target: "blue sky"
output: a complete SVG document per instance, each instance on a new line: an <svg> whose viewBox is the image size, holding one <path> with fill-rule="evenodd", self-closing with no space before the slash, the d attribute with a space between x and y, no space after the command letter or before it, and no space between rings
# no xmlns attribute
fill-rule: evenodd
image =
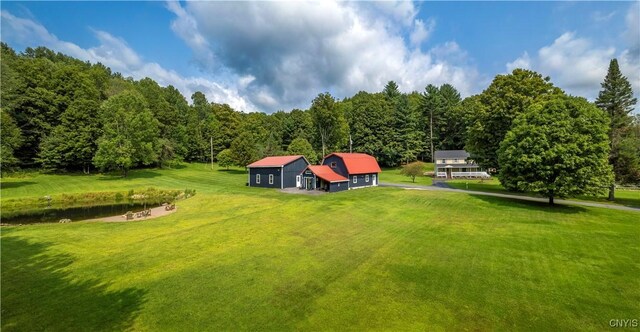
<svg viewBox="0 0 640 332"><path fill-rule="evenodd" d="M610 59L617 56L624 74L630 79L637 96L640 88L640 6L637 2L271 2L2 2L1 39L20 52L26 47L45 46L87 61L99 62L136 79L151 77L163 85L174 85L188 98L195 91L203 91L211 101L227 103L239 110L269 112L309 107L311 100L320 92L328 91L338 98L350 96L359 91L380 91L387 81L395 80L403 91L423 90L427 84L451 83L465 96L481 92L496 75L521 67L538 71L571 94L587 97L592 100L596 97Z"/></svg>

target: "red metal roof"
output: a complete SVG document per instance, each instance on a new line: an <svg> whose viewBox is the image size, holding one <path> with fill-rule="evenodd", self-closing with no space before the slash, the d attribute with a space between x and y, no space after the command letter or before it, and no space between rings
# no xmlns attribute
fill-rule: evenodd
<svg viewBox="0 0 640 332"><path fill-rule="evenodd" d="M382 172L375 158L374 157L364 153L333 153L325 157L325 159L330 156L333 155L340 157L344 162L346 166L347 170L349 174L379 173Z"/></svg>
<svg viewBox="0 0 640 332"><path fill-rule="evenodd" d="M304 156L301 155L294 155L292 156L276 156L266 157L253 163L248 165L247 167L281 167Z"/></svg>
<svg viewBox="0 0 640 332"><path fill-rule="evenodd" d="M307 169L311 170L315 175L326 181L331 182L341 182L348 181L348 179L334 172L329 166L325 165L308 165Z"/></svg>

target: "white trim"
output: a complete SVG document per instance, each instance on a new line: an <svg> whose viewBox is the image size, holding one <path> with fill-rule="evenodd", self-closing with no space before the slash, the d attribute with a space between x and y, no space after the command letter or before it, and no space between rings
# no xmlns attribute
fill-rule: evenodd
<svg viewBox="0 0 640 332"><path fill-rule="evenodd" d="M283 173L284 169L284 165L281 169L281 182L280 186L281 184L280 188L283 189L284 189L283 181L284 179Z"/></svg>
<svg viewBox="0 0 640 332"><path fill-rule="evenodd" d="M269 184L273 184L274 180L274 176L273 174L269 174L268 176L268 180Z"/></svg>
<svg viewBox="0 0 640 332"><path fill-rule="evenodd" d="M260 184L261 180L260 174L256 174L256 184Z"/></svg>
<svg viewBox="0 0 640 332"><path fill-rule="evenodd" d="M353 176L352 180L353 184L357 184L357 175L353 175Z"/></svg>
<svg viewBox="0 0 640 332"><path fill-rule="evenodd" d="M366 175L365 176L365 182L368 183L369 182L369 178L370 178L368 174Z"/></svg>

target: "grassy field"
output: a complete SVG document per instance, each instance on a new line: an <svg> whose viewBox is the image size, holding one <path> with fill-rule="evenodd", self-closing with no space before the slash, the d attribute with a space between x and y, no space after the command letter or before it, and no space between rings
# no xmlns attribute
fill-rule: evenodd
<svg viewBox="0 0 640 332"><path fill-rule="evenodd" d="M639 213L586 207L558 207L465 194L373 188L315 196L284 194L274 190L247 187L243 170L211 170L203 165L189 165L181 169L133 171L127 180L109 176L49 175L2 179L2 200L66 192L111 191L154 186L163 189L197 189L197 196L180 202L176 214L144 222L48 224L2 227L1 247L2 331L63 330L300 330L599 330L608 329L610 319L637 318L640 312L640 228Z"/></svg>
<svg viewBox="0 0 640 332"><path fill-rule="evenodd" d="M503 188L500 182L496 177L488 180L462 179L450 180L445 183L454 188L490 192L514 194ZM631 190L617 189L615 193L616 197L615 201L613 202L607 200L608 196L605 195L596 197L590 196L581 196L574 198L570 198L575 200L590 201L608 204L616 204L635 207L640 207L640 190ZM534 196L532 193L528 195ZM521 195L525 195L523 192Z"/></svg>
<svg viewBox="0 0 640 332"><path fill-rule="evenodd" d="M388 168L384 169L380 179L381 182L397 183L404 184L430 185L432 185L432 178L428 176L417 176L414 183L411 178L400 173L402 168L398 167L399 168ZM434 170L434 166L433 163L427 163L425 168L425 172Z"/></svg>

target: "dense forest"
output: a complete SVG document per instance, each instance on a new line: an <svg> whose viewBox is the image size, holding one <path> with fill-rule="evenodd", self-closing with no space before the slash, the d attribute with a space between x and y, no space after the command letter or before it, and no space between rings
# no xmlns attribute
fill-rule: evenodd
<svg viewBox="0 0 640 332"><path fill-rule="evenodd" d="M317 161L325 154L336 151L364 152L375 156L382 166L397 166L416 160L431 161L434 150L466 148L484 167L499 167L498 150L514 120L536 102L566 94L551 83L549 78L528 70L517 69L506 75L498 75L483 93L462 99L455 87L448 84L440 86L428 85L422 92L400 93L396 82L390 81L376 93L362 91L339 101L328 93L321 93L312 100L309 110L281 110L270 113L244 113L227 105L210 102L202 92L195 92L188 100L173 86L162 87L149 77L138 81L114 72L101 64L90 64L43 47L29 48L19 54L3 43L1 47L2 171L20 168L37 168L47 171L70 171L117 170L125 173L132 168L149 166L170 167L181 162L208 162L212 158L224 165L245 165L264 156L287 154L303 154L313 161ZM638 129L638 117L633 117L627 112L625 126ZM639 158L631 140L631 158L625 162L637 165ZM639 174L631 174L625 181L638 181Z"/></svg>

